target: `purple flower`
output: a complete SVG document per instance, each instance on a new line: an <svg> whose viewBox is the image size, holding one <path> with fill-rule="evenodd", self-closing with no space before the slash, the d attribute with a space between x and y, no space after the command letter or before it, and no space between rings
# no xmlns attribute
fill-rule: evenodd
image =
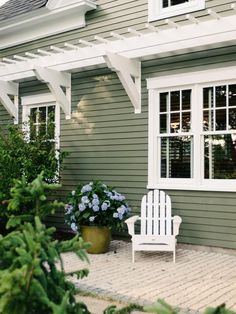
<svg viewBox="0 0 236 314"><path fill-rule="evenodd" d="M99 210L99 206L97 205L95 205L92 207L94 212L98 212Z"/></svg>
<svg viewBox="0 0 236 314"><path fill-rule="evenodd" d="M83 211L87 208L86 207L83 203L80 203L78 206L80 211L82 212Z"/></svg>
<svg viewBox="0 0 236 314"><path fill-rule="evenodd" d="M71 214L74 208L71 204L66 204L65 206L66 214Z"/></svg>
<svg viewBox="0 0 236 314"><path fill-rule="evenodd" d="M71 224L71 229L75 232L77 232L78 228L76 224L74 222L72 223Z"/></svg>
<svg viewBox="0 0 236 314"><path fill-rule="evenodd" d="M122 207L117 208L117 211L119 215L123 215L125 212L125 208L121 206Z"/></svg>
<svg viewBox="0 0 236 314"><path fill-rule="evenodd" d="M76 192L75 191L74 189L71 193L72 196L74 196Z"/></svg>
<svg viewBox="0 0 236 314"><path fill-rule="evenodd" d="M92 205L99 205L100 203L99 199L95 198L92 200Z"/></svg>
<svg viewBox="0 0 236 314"><path fill-rule="evenodd" d="M102 211L106 211L108 207L108 204L104 202L101 206Z"/></svg>
<svg viewBox="0 0 236 314"><path fill-rule="evenodd" d="M118 213L113 213L113 218L118 218L119 217Z"/></svg>
<svg viewBox="0 0 236 314"><path fill-rule="evenodd" d="M89 216L89 221L92 222L95 220L95 216L91 216L90 218Z"/></svg>
<svg viewBox="0 0 236 314"><path fill-rule="evenodd" d="M87 196L83 196L81 199L82 203L86 203L84 204L89 203L89 200Z"/></svg>
<svg viewBox="0 0 236 314"><path fill-rule="evenodd" d="M86 184L88 185L83 186L81 190L81 194L82 193L90 192L92 189L92 188L90 184Z"/></svg>
<svg viewBox="0 0 236 314"><path fill-rule="evenodd" d="M98 195L94 193L93 196L94 199L98 199Z"/></svg>

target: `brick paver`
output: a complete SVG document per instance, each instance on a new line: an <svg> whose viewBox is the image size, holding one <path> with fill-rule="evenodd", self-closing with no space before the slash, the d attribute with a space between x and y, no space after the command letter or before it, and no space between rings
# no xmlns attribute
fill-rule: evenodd
<svg viewBox="0 0 236 314"><path fill-rule="evenodd" d="M66 271L87 267L90 272L88 277L78 281L74 277L73 280L81 290L100 294L125 302L135 302L139 304L149 304L155 302L158 298L162 298L173 306L177 306L183 309L187 309L192 312L202 311L206 306L216 306L225 302L227 307L236 310L236 256L219 253L189 250L185 249L178 249L176 264L172 263L172 254L160 252L136 252L136 263L131 263L131 243L116 240L111 243L109 252L105 254L95 255L89 254L90 264L86 265L79 260L76 256L70 253L64 256L64 264Z"/></svg>

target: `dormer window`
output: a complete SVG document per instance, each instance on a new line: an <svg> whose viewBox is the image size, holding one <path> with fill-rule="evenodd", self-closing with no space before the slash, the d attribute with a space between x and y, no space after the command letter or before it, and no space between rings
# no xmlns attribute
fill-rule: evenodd
<svg viewBox="0 0 236 314"><path fill-rule="evenodd" d="M200 10L205 8L205 0L159 0L161 1L153 0L149 0L149 21L159 20L164 18L168 18L174 16L184 14L195 11Z"/></svg>

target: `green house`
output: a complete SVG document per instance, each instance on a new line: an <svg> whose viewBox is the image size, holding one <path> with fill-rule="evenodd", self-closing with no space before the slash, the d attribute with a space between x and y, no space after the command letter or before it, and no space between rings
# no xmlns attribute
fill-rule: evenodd
<svg viewBox="0 0 236 314"><path fill-rule="evenodd" d="M23 123L32 112L40 110L47 116L51 111L55 111L56 141L59 148L70 153L66 161L66 167L62 174L63 195L72 190L77 183L98 179L115 186L121 193L125 194L134 213L139 213L141 196L149 189L159 188L167 191L171 198L174 213L180 215L183 220L178 241L184 243L236 249L236 4L230 0L66 0L6 0L0 3L0 124ZM50 221L60 229L63 225L63 213L59 213ZM39 128L41 121L35 121Z"/></svg>

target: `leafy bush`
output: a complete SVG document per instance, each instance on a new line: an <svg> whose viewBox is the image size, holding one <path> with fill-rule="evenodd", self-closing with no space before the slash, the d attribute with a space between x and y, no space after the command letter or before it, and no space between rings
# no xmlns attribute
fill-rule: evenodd
<svg viewBox="0 0 236 314"><path fill-rule="evenodd" d="M85 251L87 246L81 238L75 237L71 240L60 242L53 240L52 236L55 230L54 228L47 229L41 222L39 217L35 217L35 224L26 223L17 230L10 233L6 237L0 236L0 253L1 257L0 266L0 313L9 314L40 314L44 313L63 314L70 314L89 313L85 305L76 302L74 297L75 293L75 286L66 279L60 254L64 252L73 251L83 260L87 259ZM83 270L70 273L76 275L79 279L88 274L88 270Z"/></svg>
<svg viewBox="0 0 236 314"><path fill-rule="evenodd" d="M111 187L107 186L99 181L94 181L96 182L91 182L85 185L78 185L75 191L72 191L68 196L68 203L65 207L66 212L65 217L66 217L66 221L71 227L73 231L77 231L79 225L91 225L106 226L120 230L122 229L124 224L124 220L127 216L130 210L125 200L125 196L122 195L116 191Z"/></svg>
<svg viewBox="0 0 236 314"><path fill-rule="evenodd" d="M10 190L13 185L14 179L20 179L24 175L27 182L30 182L37 177L37 175L43 172L43 179L49 183L55 183L59 181L59 171L62 166L63 160L67 154L65 152L55 151L55 147L49 139L47 134L41 134L35 135L33 141L26 141L26 133L16 126L10 126L5 130L0 130L0 204L1 206L0 215L5 216L6 203L10 196Z"/></svg>
<svg viewBox="0 0 236 314"><path fill-rule="evenodd" d="M10 214L14 214L10 218L8 222L7 227L14 227L21 224L22 221L29 221L33 222L36 215L42 219L49 214L53 214L57 208L61 208L64 204L55 200L53 202L48 200L48 196L50 192L58 188L60 186L53 184L49 184L44 181L43 173L41 173L36 179L28 183L24 176L19 180L14 180L14 185L11 191L11 198L8 205L8 210Z"/></svg>

